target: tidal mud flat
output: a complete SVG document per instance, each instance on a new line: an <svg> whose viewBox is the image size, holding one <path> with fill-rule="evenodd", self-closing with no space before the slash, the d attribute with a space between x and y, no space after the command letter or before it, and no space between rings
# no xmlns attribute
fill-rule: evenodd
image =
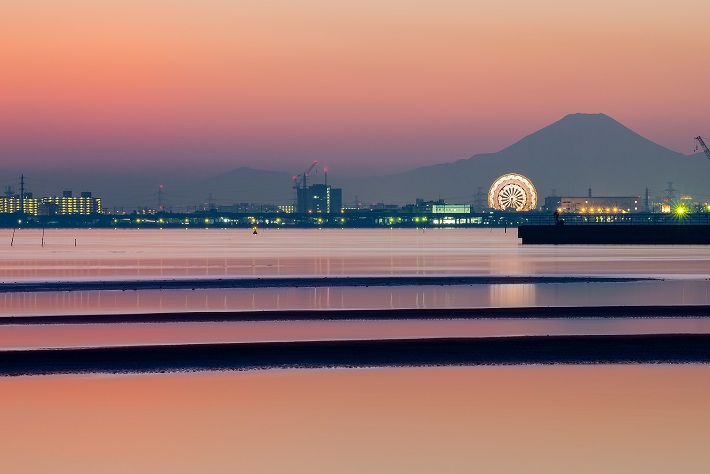
<svg viewBox="0 0 710 474"><path fill-rule="evenodd" d="M305 367L310 368L517 364L680 363L709 362L706 328L692 328L693 320L710 317L710 289L707 270L710 254L706 249L623 247L525 248L512 236L479 231L395 232L326 231L269 233L256 239L231 232L119 231L83 231L78 248L68 233L58 233L39 256L31 238L12 250L3 266L0 293L4 307L0 323L10 342L0 354L1 372L6 375L72 373L171 372ZM618 326L601 335L590 324L573 333L542 329L531 320L577 321L584 318L610 321ZM443 326L450 321L514 320L517 328L472 328L426 333L425 321ZM635 326L615 319L678 318L688 322L681 329L665 326L663 335L646 329L632 333ZM244 340L243 327L222 331L228 323L304 321L303 328L254 328L254 339ZM415 326L406 331L394 328L345 329L339 333L314 331L344 321L357 321L369 326L390 322ZM211 330L210 340L182 336L192 327L187 322ZM10 340L21 333L27 335L27 347ZM175 329L175 339L152 337ZM120 325L125 339L103 335L115 333ZM324 327L304 323L322 321Z"/></svg>
<svg viewBox="0 0 710 474"><path fill-rule="evenodd" d="M667 306L634 306L528 307L466 308L447 308L367 309L274 310L264 311L208 311L76 315L7 316L0 317L0 326L92 324L223 322L287 321L395 321L418 320L549 319L579 319L586 318L603 319L626 318L697 318L710 317L710 305L671 305Z"/></svg>
<svg viewBox="0 0 710 474"><path fill-rule="evenodd" d="M356 341L311 341L268 343L198 344L96 348L53 349L0 352L0 376L97 373L149 373L195 371L254 370L290 368L387 367L558 364L605 364L710 363L710 335L696 334L663 335L507 337Z"/></svg>
<svg viewBox="0 0 710 474"><path fill-rule="evenodd" d="M0 283L0 293L76 291L119 291L209 289L236 289L308 287L318 288L327 287L365 287L434 286L525 284L594 283L613 283L658 280L658 278L628 277L536 276L429 276L407 277L403 276L387 277L378 276L368 277L332 277L212 278L151 279L137 280L118 280L11 282Z"/></svg>

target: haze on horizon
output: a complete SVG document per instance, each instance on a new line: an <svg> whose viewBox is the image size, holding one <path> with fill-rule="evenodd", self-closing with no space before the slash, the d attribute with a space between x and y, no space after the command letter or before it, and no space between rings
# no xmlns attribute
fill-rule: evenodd
<svg viewBox="0 0 710 474"><path fill-rule="evenodd" d="M245 166L297 173L315 159L339 172L374 175L462 159L478 153L495 152L572 112L606 113L655 142L685 154L692 152L694 135L710 134L710 109L707 105L710 59L704 60L700 46L707 43L710 3L687 0L675 2L598 1L593 4L561 1L478 1L406 2L399 0L372 2L293 1L149 0L63 1L7 0L0 5L0 62L3 66L3 85L0 89L0 156L2 167L125 169L185 168L205 172L221 172Z"/></svg>

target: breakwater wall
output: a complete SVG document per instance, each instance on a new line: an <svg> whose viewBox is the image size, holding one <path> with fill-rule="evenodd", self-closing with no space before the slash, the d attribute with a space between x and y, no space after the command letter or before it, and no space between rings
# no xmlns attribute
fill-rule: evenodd
<svg viewBox="0 0 710 474"><path fill-rule="evenodd" d="M518 227L518 237L522 239L522 244L603 244L626 245L710 245L710 225L663 224L651 225L637 225L611 224L609 225L523 225Z"/></svg>

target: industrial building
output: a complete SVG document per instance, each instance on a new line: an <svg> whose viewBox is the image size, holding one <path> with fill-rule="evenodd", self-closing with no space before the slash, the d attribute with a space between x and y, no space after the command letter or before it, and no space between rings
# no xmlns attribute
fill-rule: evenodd
<svg viewBox="0 0 710 474"><path fill-rule="evenodd" d="M342 209L342 189L338 188L333 188L329 185L325 184L315 184L308 187L297 188L297 198L296 211L300 213L341 213Z"/></svg>
<svg viewBox="0 0 710 474"><path fill-rule="evenodd" d="M293 187L296 191L296 204L295 209L297 213L318 213L329 214L340 213L343 211L342 200L342 189L338 188L333 188L327 184L327 168L323 169L325 176L325 183L307 186L309 174L316 168L317 160L299 175L293 177L294 182Z"/></svg>
<svg viewBox="0 0 710 474"><path fill-rule="evenodd" d="M564 212L595 214L602 213L606 214L613 213L625 213L648 212L640 196L595 197L590 196L576 197L550 196L545 198L545 203L543 209L549 212L559 211Z"/></svg>
<svg viewBox="0 0 710 474"><path fill-rule="evenodd" d="M446 204L445 200L441 199L434 201L426 201L420 198L417 198L415 204L409 204L402 207L403 212L418 213L445 214L471 214L471 208L470 204Z"/></svg>

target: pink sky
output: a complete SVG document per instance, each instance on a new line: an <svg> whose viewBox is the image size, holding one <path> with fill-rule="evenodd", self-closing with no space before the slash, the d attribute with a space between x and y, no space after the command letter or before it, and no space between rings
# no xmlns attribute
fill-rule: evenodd
<svg viewBox="0 0 710 474"><path fill-rule="evenodd" d="M18 160L30 166L94 163L110 166L202 162L207 169L226 170L245 165L297 173L315 158L337 171L386 171L466 158L473 154L496 151L572 112L606 113L655 142L684 153L692 153L696 134L710 135L710 59L703 57L708 38L709 3L691 0L644 2L625 0L589 2L444 0L437 2L303 0L299 1L149 0L76 0L72 1L6 0L0 6L0 62L3 71L0 92L0 156L3 164Z"/></svg>

